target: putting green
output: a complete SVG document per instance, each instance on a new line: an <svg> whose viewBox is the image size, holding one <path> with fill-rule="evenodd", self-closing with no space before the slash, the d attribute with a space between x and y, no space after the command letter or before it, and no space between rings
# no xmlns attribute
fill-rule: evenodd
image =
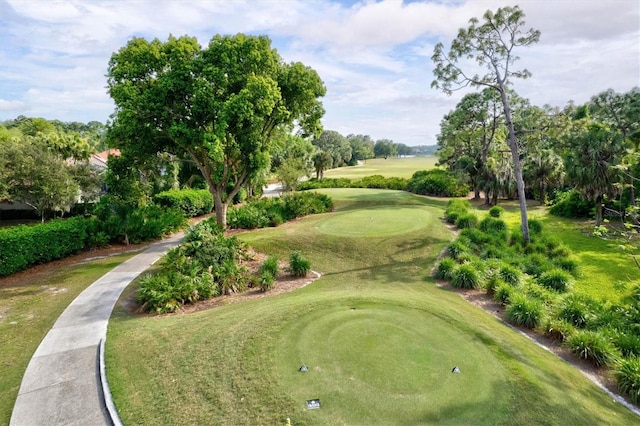
<svg viewBox="0 0 640 426"><path fill-rule="evenodd" d="M432 210L420 209L410 206L405 207L399 206L392 207L376 207L342 212L328 216L314 225L315 229L326 234L344 236L370 236L374 237L396 235L416 231L431 224L434 220L434 214Z"/></svg>
<svg viewBox="0 0 640 426"><path fill-rule="evenodd" d="M509 403L508 386L504 386L507 373L495 354L478 340L455 328L449 321L422 310L382 303L378 304L336 306L315 310L298 319L283 332L278 348L277 365L284 386L301 404L310 399L320 398L323 408L321 413L308 413L322 423L344 422L354 424L366 420L368 410L387 417L368 420L386 423L402 418L428 419L446 423L455 423L480 420L484 423L491 423L492 410L486 410L486 404L500 406ZM447 413L447 418L441 418L440 410L452 401L461 407L457 414ZM308 366L308 372L299 372L298 368L303 364ZM451 371L456 365L460 368L459 375Z"/></svg>

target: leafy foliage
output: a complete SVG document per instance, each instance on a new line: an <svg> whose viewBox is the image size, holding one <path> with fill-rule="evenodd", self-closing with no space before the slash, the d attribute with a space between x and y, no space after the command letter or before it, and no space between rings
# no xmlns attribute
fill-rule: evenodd
<svg viewBox="0 0 640 426"><path fill-rule="evenodd" d="M288 271L295 276L299 277L303 277L307 275L311 269L311 265L309 260L304 257L301 252L297 251L293 251L290 256L289 262L289 266Z"/></svg>
<svg viewBox="0 0 640 426"><path fill-rule="evenodd" d="M508 321L515 325L531 328L537 327L541 322L544 311L543 305L539 301L527 298L527 296L521 293L517 292L509 295L508 305L505 312L506 317Z"/></svg>
<svg viewBox="0 0 640 426"><path fill-rule="evenodd" d="M454 174L445 170L439 169L431 169L433 170L415 172L407 184L407 191L422 195L426 195L442 197L459 197L466 196L469 191L469 187L464 183Z"/></svg>
<svg viewBox="0 0 640 426"><path fill-rule="evenodd" d="M563 270L559 269L552 269L543 273L538 277L537 281L542 285L548 288L561 292L567 291L571 283L572 279L571 275L567 272Z"/></svg>
<svg viewBox="0 0 640 426"><path fill-rule="evenodd" d="M181 190L174 190L166 191L153 195L153 201L158 205L168 207L174 207L183 211L187 217L194 217L204 215L210 213L213 208L213 198L208 190L186 189Z"/></svg>
<svg viewBox="0 0 640 426"><path fill-rule="evenodd" d="M575 333L568 337L564 345L569 348L572 352L580 358L590 361L597 367L612 366L619 357L619 354L610 340L603 334L597 331L583 330L577 330Z"/></svg>
<svg viewBox="0 0 640 426"><path fill-rule="evenodd" d="M636 357L623 360L619 362L615 369L615 377L617 381L617 388L622 394L627 395L634 404L640 404L640 358Z"/></svg>
<svg viewBox="0 0 640 426"><path fill-rule="evenodd" d="M475 267L469 264L461 264L454 270L452 280L451 282L454 287L470 289L475 288L479 288L481 285L481 277Z"/></svg>

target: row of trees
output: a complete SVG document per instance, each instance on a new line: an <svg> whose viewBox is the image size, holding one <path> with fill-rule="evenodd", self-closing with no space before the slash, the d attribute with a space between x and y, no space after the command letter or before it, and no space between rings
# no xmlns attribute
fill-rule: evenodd
<svg viewBox="0 0 640 426"><path fill-rule="evenodd" d="M575 188L596 207L596 223L601 224L603 203L616 201L619 210L632 210L636 205L636 195L640 174L640 89L635 88L623 94L608 90L594 96L584 105L569 104L564 109L534 106L511 91L506 92L512 108L512 122L515 130L526 195L545 204L549 194L563 188ZM477 197L484 192L487 204L496 204L499 196L512 198L517 197L513 162L508 159L507 130L501 102L496 91L485 89L481 92L466 95L451 112L443 118L438 139L438 155L440 163L468 177Z"/></svg>

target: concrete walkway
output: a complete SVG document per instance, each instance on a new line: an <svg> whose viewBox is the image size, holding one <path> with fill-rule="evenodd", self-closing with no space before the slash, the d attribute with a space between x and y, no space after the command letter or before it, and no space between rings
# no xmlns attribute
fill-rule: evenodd
<svg viewBox="0 0 640 426"><path fill-rule="evenodd" d="M113 424L106 407L100 378L99 351L101 341L106 338L107 324L112 311L120 295L129 283L170 249L178 245L183 237L181 233L170 238L151 244L146 250L114 268L82 292L61 315L36 350L26 370L12 414L10 425L20 426L51 425L109 425Z"/></svg>

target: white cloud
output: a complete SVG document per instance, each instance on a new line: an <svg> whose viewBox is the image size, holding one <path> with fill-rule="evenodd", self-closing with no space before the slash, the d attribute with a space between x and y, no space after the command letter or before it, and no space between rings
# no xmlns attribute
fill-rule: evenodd
<svg viewBox="0 0 640 426"><path fill-rule="evenodd" d="M0 119L11 118L27 108L30 114L70 121L106 121L114 107L106 92L106 71L110 56L134 36L166 40L169 34L196 36L204 46L214 34L268 34L285 61L300 61L318 71L327 86L325 127L345 133L370 134L374 139L385 138L408 144L434 143L442 116L452 108L465 92L448 97L430 87L433 66L430 60L435 43L441 41L447 46L461 27L466 27L471 17L481 17L486 10L504 6L504 0L366 1L355 2L290 0L228 1L189 0L179 2L168 0L78 0L56 1L28 0L0 0L0 91L4 99L0 103ZM534 74L531 79L515 82L514 89L535 103L562 106L571 99L579 103L610 87L624 92L640 84L640 4L635 0L558 0L552 1L518 0L526 15L527 28L532 27L543 32L540 43L517 52L522 58L518 65L529 69Z"/></svg>

